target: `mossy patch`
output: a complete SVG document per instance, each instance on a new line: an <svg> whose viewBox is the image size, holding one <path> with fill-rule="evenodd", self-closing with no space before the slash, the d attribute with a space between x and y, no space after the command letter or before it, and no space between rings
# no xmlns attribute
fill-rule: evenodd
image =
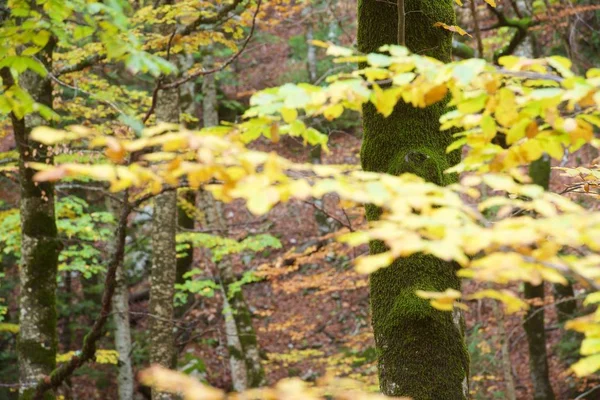
<svg viewBox="0 0 600 400"><path fill-rule="evenodd" d="M383 394L394 396L409 396L417 400L434 399L462 400L466 397L465 388L469 365L469 357L463 338L464 327L456 324L451 313L434 310L428 302L415 296L415 290L442 291L448 288L459 289L461 284L455 274L456 265L426 255L416 255L398 261L372 275L370 279L372 318L375 337L379 354L380 383ZM460 152L446 153L446 148L453 140L450 132L440 132L439 118L446 110L446 101L423 109L417 109L400 101L389 118L385 118L370 104L363 108L364 137L361 152L361 163L364 170L389 173L396 175L409 172L440 185L446 185L456 181L457 176L444 174L445 170L460 161ZM427 55L450 62L451 32L432 26L439 21L453 26L455 19L451 0L406 0L406 45L415 53ZM395 5L373 0L358 0L359 21L358 36L359 50L366 53L377 51L381 45L397 42L397 10ZM367 205L367 218L372 221L380 216L380 209ZM382 242L372 242L371 253L376 253L386 250Z"/></svg>

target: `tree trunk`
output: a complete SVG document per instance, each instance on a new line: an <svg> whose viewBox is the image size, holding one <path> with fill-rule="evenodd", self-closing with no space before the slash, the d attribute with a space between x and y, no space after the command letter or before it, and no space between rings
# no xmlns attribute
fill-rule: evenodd
<svg viewBox="0 0 600 400"><path fill-rule="evenodd" d="M229 356L229 361L231 373L232 386L234 391L238 392L242 392L248 389L248 372L244 357L243 350L237 328L232 309L228 299L226 286L221 282L221 290L223 297L223 311L226 339Z"/></svg>
<svg viewBox="0 0 600 400"><path fill-rule="evenodd" d="M553 286L555 298L558 321L562 324L568 320L574 318L577 312L577 300L574 298L575 296L573 285L570 281L567 285L555 284Z"/></svg>
<svg viewBox="0 0 600 400"><path fill-rule="evenodd" d="M115 289L112 300L113 319L115 327L115 349L119 353L117 382L118 386L118 396L119 400L132 400L134 389L134 377L131 356L132 349L129 314L129 293L125 271L125 265L121 262L116 271L116 280ZM118 222L120 211L120 204L109 197L107 201L107 207L112 213ZM112 254L116 249L114 243L109 250Z"/></svg>
<svg viewBox="0 0 600 400"><path fill-rule="evenodd" d="M494 314L496 320L498 333L496 333L501 344L502 366L506 390L505 400L516 400L516 394L513 376L512 373L512 365L510 357L510 351L508 339L505 328L505 321L504 314L495 300L492 305Z"/></svg>
<svg viewBox="0 0 600 400"><path fill-rule="evenodd" d="M113 312L114 314L113 319L115 326L115 348L119 354L117 383L119 400L130 400L133 398L134 384L134 378L131 357L132 348L130 328L128 296L129 294L126 282L126 277L123 264L116 270L116 286L112 301Z"/></svg>
<svg viewBox="0 0 600 400"><path fill-rule="evenodd" d="M524 283L524 295L525 299L531 300L531 306L524 318L524 327L529 347L529 353L530 375L532 381L534 392L534 400L551 400L555 399L550 382L546 346L546 337L544 321L545 317L543 306L534 305L539 302L543 305L544 297L544 287L543 283L539 285L535 286L529 283ZM550 160L548 156L544 156L530 165L529 173L534 183L541 186L547 190L549 186L550 170Z"/></svg>
<svg viewBox="0 0 600 400"><path fill-rule="evenodd" d="M317 58L316 47L311 43L314 39L314 27L309 15L312 11L312 7L309 6L303 9L302 15L306 20L306 31L307 53L307 68L309 77L309 81L312 83L316 82L317 78Z"/></svg>
<svg viewBox="0 0 600 400"><path fill-rule="evenodd" d="M429 302L416 296L416 289L444 291L448 288L460 289L460 282L455 273L456 265L426 255L417 255L396 261L392 265L373 274L370 278L372 321L377 349L381 390L387 396L409 396L416 400L427 399L461 400L468 397L469 359L464 340L464 325L461 313L456 310L451 313L439 311L431 307ZM445 103L440 103L421 110L401 102L387 119L381 116L371 104L365 105L363 116L364 137L361 152L361 162L364 170L390 173L396 175L406 172L414 173L432 182L442 185L456 182L457 176L443 174L445 170L459 161L460 152L446 153L446 148L452 141L451 133L439 131L439 118L445 111ZM433 56L448 63L451 57L452 34L448 31L433 27L434 20L451 25L455 23L453 0L405 0L406 35L407 46L412 52ZM361 52L376 52L381 45L398 43L398 12L395 4L370 0L358 0L358 45ZM368 220L378 219L381 211L372 206L366 206ZM386 248L382 242L372 242L371 253L381 253Z"/></svg>
<svg viewBox="0 0 600 400"><path fill-rule="evenodd" d="M169 368L173 367L174 350L173 323L173 311L174 287L176 275L176 253L175 238L177 218L177 200L175 191L171 191L156 196L154 202L154 211L152 227L152 246L153 260L151 270L150 302L149 306L150 320L150 342L151 362ZM153 399L167 399L169 395L159 396L153 390Z"/></svg>
<svg viewBox="0 0 600 400"><path fill-rule="evenodd" d="M150 317L150 344L151 362L169 368L174 368L176 360L174 337L174 298L177 269L176 241L177 225L177 190L171 190L158 195L154 198L154 211L152 225L152 257L150 299L149 309ZM158 91L156 103L156 118L158 122L179 123L180 108L179 95L179 88ZM176 398L173 394L152 390L152 400L168 400ZM172 28L165 26L161 26L161 33L166 36L170 34ZM160 4L167 4L171 1L161 1Z"/></svg>
<svg viewBox="0 0 600 400"><path fill-rule="evenodd" d="M205 127L215 126L219 124L218 108L217 91L215 77L213 73L208 75L204 76L202 84L203 102L203 122Z"/></svg>
<svg viewBox="0 0 600 400"><path fill-rule="evenodd" d="M217 269L222 286L222 290L224 298L224 311L226 332L230 357L230 364L234 389L240 391L253 387L262 386L265 382L265 375L260 360L256 335L252 325L251 315L241 290L231 293L230 285L236 281L232 268L233 266L229 257L217 261ZM221 232L225 231L226 225L221 203L215 200L210 193L202 191L199 196L199 205L205 215L205 225L217 229ZM212 126L218 124L216 86L213 75L204 76L203 89L204 101L203 106L204 126Z"/></svg>
<svg viewBox="0 0 600 400"><path fill-rule="evenodd" d="M152 257L150 299L149 310L151 323L150 328L151 362L170 368L174 367L175 354L173 328L174 308L173 306L177 266L176 247L177 217L177 192L173 190L161 194L155 197L152 230ZM178 89L159 91L156 109L157 121L174 122L179 122L179 114ZM159 392L152 390L152 400L176 398L171 394Z"/></svg>
<svg viewBox="0 0 600 400"><path fill-rule="evenodd" d="M21 243L19 315L19 323L20 327L17 350L20 374L20 399L29 399L33 394L31 388L43 377L49 374L56 367L57 331L56 288L58 255L61 247L57 234L54 206L54 185L49 182L33 182L33 175L37 172L27 167L28 162L53 163L52 153L49 148L31 140L29 136L32 129L47 123L39 114L34 112L20 119L11 113L12 123L19 156L20 211L21 227ZM52 107L52 88L50 78L42 77L31 71L26 71L20 75L19 85L32 96L33 100L50 108ZM38 53L38 57L44 64L46 69L52 70L51 61L55 43L52 37L45 48ZM12 79L8 71L4 70L2 76L5 85L10 85ZM49 399L54 398L53 393L47 392L44 398Z"/></svg>
<svg viewBox="0 0 600 400"><path fill-rule="evenodd" d="M196 103L193 101L196 93L196 84L193 79L180 86L180 103L181 111L189 116L197 118L196 111ZM185 280L182 276L189 271L193 263L193 248L189 242L189 248L185 250L183 256L177 258L176 284L183 284ZM179 206L177 215L179 228L190 230L194 229L195 221L193 216L188 215L187 208ZM180 192L181 200L188 203L189 205L194 206L196 202L196 195L194 191L189 190L184 192ZM190 68L195 64L193 55L179 56L179 62L182 67L182 71ZM190 300L185 304L180 306L175 309L175 317L180 318L190 304ZM198 121L186 121L185 126L189 129L197 129L199 125Z"/></svg>
<svg viewBox="0 0 600 400"><path fill-rule="evenodd" d="M252 323L251 314L246 303L241 289L232 292L231 285L236 282L230 257L226 257L216 263L220 282L221 280L224 299L223 306L233 385L236 391L242 391L249 388L262 386L265 382L265 375L260 360L257 338ZM201 207L206 219L206 226L213 227L221 231L227 227L223 215L222 204L214 199L210 193L203 191L200 196Z"/></svg>

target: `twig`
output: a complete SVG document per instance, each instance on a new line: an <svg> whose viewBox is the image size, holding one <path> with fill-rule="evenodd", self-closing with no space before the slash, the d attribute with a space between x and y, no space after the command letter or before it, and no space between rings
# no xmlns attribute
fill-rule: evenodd
<svg viewBox="0 0 600 400"><path fill-rule="evenodd" d="M600 389L600 385L597 385L576 397L574 400L580 400L584 399L587 395L599 389Z"/></svg>
<svg viewBox="0 0 600 400"><path fill-rule="evenodd" d="M524 324L541 312L548 308L556 306L558 304L567 303L565 302L575 301L586 297L587 293L574 296L565 298L539 307L535 310L526 318L521 321L520 325ZM509 343L512 337L516 332L518 326L513 328L508 336Z"/></svg>
<svg viewBox="0 0 600 400"><path fill-rule="evenodd" d="M352 232L354 232L354 230L350 223L345 223L345 222L333 215L327 212L324 208L320 207L313 202L303 200L303 202L310 205L327 216L327 217L331 218L337 222L341 225L347 228Z"/></svg>

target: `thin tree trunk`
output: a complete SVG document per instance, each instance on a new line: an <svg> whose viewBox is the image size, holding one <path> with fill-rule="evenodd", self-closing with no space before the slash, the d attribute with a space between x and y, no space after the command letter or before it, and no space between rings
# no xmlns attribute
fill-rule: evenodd
<svg viewBox="0 0 600 400"><path fill-rule="evenodd" d="M194 80L191 80L180 87L180 103L181 111L191 117L197 118L196 111L196 103L193 101L196 94L196 84ZM184 251L183 257L178 257L177 261L176 284L183 284L185 280L183 276L190 270L193 263L193 247L188 242L189 248ZM179 228L186 230L194 229L195 219L186 212L186 207L179 206L177 215ZM187 191L180 194L180 201L187 202L190 206L195 206L196 200L196 195L194 191ZM182 70L186 70L192 67L194 63L194 57L190 54L179 58ZM191 303L188 300L187 304L177 307L175 313L177 318L181 317L185 311L186 307ZM198 128L200 122L196 121L187 121L185 124L187 128L192 129Z"/></svg>
<svg viewBox="0 0 600 400"><path fill-rule="evenodd" d="M530 374L533 386L534 394L534 400L553 400L555 397L550 382L546 346L546 337L544 321L545 314L543 306L544 294L544 287L543 283L539 285L535 286L529 283L524 283L524 297L532 303L524 318L524 327L529 347L529 354ZM530 165L529 173L534 183L543 187L547 190L549 186L550 170L550 160L548 156L544 156ZM543 305L534 305L539 302Z"/></svg>
<svg viewBox="0 0 600 400"><path fill-rule="evenodd" d="M240 391L250 388L262 386L265 382L265 375L260 360L257 338L252 323L251 314L245 301L242 290L232 291L231 285L236 282L230 257L226 257L216 263L224 298L224 311L227 339L230 357L230 364L234 389ZM223 216L222 204L214 199L210 193L203 191L200 196L201 207L206 219L206 225L222 231L226 226Z"/></svg>
<svg viewBox="0 0 600 400"><path fill-rule="evenodd" d="M194 253L192 245L188 243L189 247L184 251L184 255L177 258L176 273L175 284L183 284L185 280L184 275L190 270L193 263ZM186 212L186 207L179 206L177 210L178 227L185 230L193 230L195 225L195 219ZM191 205L195 205L196 199L196 194L192 191L188 191L178 194L181 196L181 200ZM191 303L188 301L187 303L178 307L175 311L176 317L178 318L182 316L187 306Z"/></svg>
<svg viewBox="0 0 600 400"><path fill-rule="evenodd" d="M151 362L169 368L173 368L176 360L174 337L174 298L177 269L176 241L177 225L177 191L173 190L157 195L154 200L154 209L152 225L152 258L149 314L150 312L150 342ZM178 123L180 111L179 88L160 90L157 97L155 113L157 121L162 122ZM172 394L152 390L152 400L170 400L176 397ZM172 28L163 25L160 32L165 36L169 35ZM159 4L169 4L169 1L163 1Z"/></svg>
<svg viewBox="0 0 600 400"><path fill-rule="evenodd" d="M134 377L131 356L132 348L130 326L129 315L128 292L123 265L121 265L117 271L115 292L112 301L113 312L114 314L113 319L115 326L115 349L119 354L117 384L118 382L118 392L119 400L130 400L133 398L134 384Z"/></svg>
<svg viewBox="0 0 600 400"><path fill-rule="evenodd" d="M32 129L47 123L39 114L34 112L20 119L11 113L12 123L19 156L20 213L21 225L21 256L19 276L20 282L19 311L19 323L20 327L17 348L20 376L20 398L27 399L33 395L32 387L42 378L50 373L56 366L57 334L56 285L57 279L57 263L61 245L57 237L54 206L54 185L49 182L33 182L33 175L37 172L27 167L28 162L53 163L52 153L49 148L31 140L29 136ZM19 85L31 95L34 101L50 108L52 107L52 87L49 77L42 77L31 71L20 74ZM38 53L38 57L48 70L52 69L52 56L55 43L52 37L45 48ZM3 84L9 86L12 82L12 78L7 70L2 71ZM52 392L47 392L44 398L49 399L54 398Z"/></svg>
<svg viewBox="0 0 600 400"><path fill-rule="evenodd" d="M309 15L312 10L311 6L304 8L302 13L306 20L306 31L307 53L307 65L309 80L312 83L316 82L317 78L317 58L316 47L311 43L314 39L314 29L313 24L308 15Z"/></svg>
<svg viewBox="0 0 600 400"><path fill-rule="evenodd" d="M464 340L464 325L462 314L457 310L451 313L435 310L427 301L415 296L416 289L444 291L449 288L460 289L460 282L455 273L457 265L430 256L417 255L395 261L392 265L371 275L370 282L372 321L376 344L379 354L378 364L381 391L388 396L409 396L416 400L434 399L461 400L468 398L469 359ZM371 104L365 106L363 112L364 137L361 152L361 162L364 170L390 173L396 175L406 172L414 173L432 182L442 185L457 182L457 177L442 172L459 161L461 152L446 153L446 148L453 141L451 133L439 132L439 117L446 111L444 102L420 110L404 103L398 104L392 115L387 118L382 117ZM451 60L452 34L436 27L428 21L440 21L450 25L456 24L452 0L406 0L405 5L405 38L407 45L413 52L434 57L446 62ZM365 53L376 52L382 45L398 43L398 12L395 5L371 0L358 0L358 49ZM368 220L377 220L381 211L373 206L366 206ZM371 253L378 253L386 250L383 242L372 242Z"/></svg>
<svg viewBox="0 0 600 400"><path fill-rule="evenodd" d="M222 286L224 301L224 311L226 332L230 357L230 364L234 389L239 391L252 387L258 387L263 385L265 376L260 360L256 335L252 324L251 315L241 290L231 293L230 285L236 281L232 268L231 258L227 257L217 262L217 269ZM226 227L222 204L214 199L210 193L202 191L199 196L199 205L205 215L205 225L224 231ZM204 101L203 106L204 126L212 126L218 124L216 88L214 77L209 75L204 77L203 88Z"/></svg>
<svg viewBox="0 0 600 400"><path fill-rule="evenodd" d="M115 327L114 338L115 336L115 348L119 355L117 383L118 385L118 396L119 400L132 400L134 389L134 377L131 356L132 349L129 314L129 292L126 277L124 263L121 263L116 270L116 280L115 289L112 300L113 320ZM117 219L120 214L120 205L115 201L108 197L107 204L108 208ZM110 242L114 244L110 249L111 253L117 250L114 245L115 242Z"/></svg>
<svg viewBox="0 0 600 400"><path fill-rule="evenodd" d="M169 191L154 197L154 211L152 225L152 257L150 299L149 309L150 317L150 334L151 362L170 368L174 367L175 353L173 329L174 307L173 305L177 267L176 246L177 216L177 191ZM160 91L157 103L156 113L158 121L178 122L179 109L178 100L178 90ZM173 395L152 390L152 400L164 400L176 398Z"/></svg>
<svg viewBox="0 0 600 400"><path fill-rule="evenodd" d="M203 102L202 106L203 108L203 122L205 127L215 126L219 124L218 108L217 91L215 77L213 73L208 75L204 76L202 84ZM210 58L207 56L207 65L211 64Z"/></svg>
<svg viewBox="0 0 600 400"><path fill-rule="evenodd" d="M553 286L555 296L556 308L558 320L561 324L564 323L568 320L574 318L577 312L577 300L573 297L575 297L573 286L570 281L567 285L555 284Z"/></svg>
<svg viewBox="0 0 600 400"><path fill-rule="evenodd" d="M229 360L233 390L238 392L242 392L248 389L248 373L244 357L243 350L237 328L232 309L228 299L226 286L221 282L221 289L223 297L223 313L225 324L225 331Z"/></svg>
<svg viewBox="0 0 600 400"><path fill-rule="evenodd" d="M481 32L479 22L479 17L477 7L475 0L469 0L470 4L470 9L472 17L474 27L475 31L475 36L477 44L477 54L476 56L480 58L484 58L484 50Z"/></svg>
<svg viewBox="0 0 600 400"><path fill-rule="evenodd" d="M512 365L510 357L510 352L507 334L505 328L505 321L503 312L498 305L497 302L493 302L493 309L497 324L498 336L501 343L502 367L506 389L506 400L516 400L516 394L514 381L512 373Z"/></svg>
<svg viewBox="0 0 600 400"><path fill-rule="evenodd" d="M535 46L533 34L530 29L526 31L526 36L520 44L516 47L514 51L514 55L522 57L531 58L535 56ZM515 5L515 9L518 13L518 18L522 18L529 15L529 11L527 10L527 6L524 0L520 0L512 4Z"/></svg>

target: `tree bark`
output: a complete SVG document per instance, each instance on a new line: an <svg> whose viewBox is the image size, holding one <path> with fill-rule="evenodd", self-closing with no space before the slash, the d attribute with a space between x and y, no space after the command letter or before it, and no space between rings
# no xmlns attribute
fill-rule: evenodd
<svg viewBox="0 0 600 400"><path fill-rule="evenodd" d="M113 320L115 327L114 338L115 336L115 348L118 353L118 374L117 379L119 400L132 400L134 389L134 377L131 356L132 349L129 314L129 293L126 276L124 263L120 263L116 271L116 280L115 289L112 300ZM118 221L120 213L120 204L109 197L107 201L107 207ZM110 249L111 253L116 252L116 246L113 244Z"/></svg>
<svg viewBox="0 0 600 400"><path fill-rule="evenodd" d="M506 334L504 314L495 300L492 305L497 325L497 335L501 344L502 366L506 390L505 400L516 400L516 393L514 381L512 373L512 365L510 357L510 351L508 339L508 335Z"/></svg>
<svg viewBox="0 0 600 400"><path fill-rule="evenodd" d="M567 285L555 284L553 286L555 298L558 321L562 324L568 320L574 318L577 312L577 300L574 298L575 296L573 285L570 281Z"/></svg>
<svg viewBox="0 0 600 400"><path fill-rule="evenodd" d="M251 315L241 290L231 293L230 285L236 281L231 260L228 256L217 262L217 269L222 286L226 334L230 358L230 365L234 390L241 391L248 388L262 386L265 382L265 375L260 360L256 335L252 323ZM199 206L202 210L205 218L205 225L223 231L227 228L221 203L215 200L209 192L202 191L199 195ZM204 76L203 89L204 101L203 106L204 126L212 126L218 124L216 86L213 75Z"/></svg>
<svg viewBox="0 0 600 400"><path fill-rule="evenodd" d="M167 368L173 368L176 363L176 356L174 338L174 304L175 284L177 273L176 237L177 229L177 191L173 190L157 195L154 200L154 210L152 224L152 258L149 314L150 312L150 342L151 362ZM180 123L180 111L179 88L159 90L156 101L156 118L158 122ZM152 400L169 400L177 398L172 394L152 389ZM165 25L159 28L161 33L166 36L171 34L172 27ZM158 5L171 4L170 0L160 1ZM169 78L164 78L164 83L168 82Z"/></svg>
<svg viewBox="0 0 600 400"><path fill-rule="evenodd" d="M314 39L314 29L313 24L310 17L310 13L312 12L312 7L308 6L302 10L302 15L306 20L305 26L306 28L307 55L307 68L309 77L309 81L312 83L316 82L317 78L317 58L316 47L311 43Z"/></svg>
<svg viewBox="0 0 600 400"><path fill-rule="evenodd" d="M150 330L151 362L170 368L174 367L175 353L173 329L174 309L173 305L177 267L176 246L177 218L177 191L168 191L155 197L152 227L152 257L150 299L149 310L151 323ZM179 99L178 88L160 91L157 98L156 115L158 121L171 122L179 122ZM159 400L175 399L174 395L167 393L162 393L152 389L152 400Z"/></svg>
<svg viewBox="0 0 600 400"><path fill-rule="evenodd" d="M36 111L20 119L11 113L11 117L19 158L20 211L21 227L21 256L19 277L20 283L19 310L19 323L20 327L17 348L20 376L20 399L31 399L34 393L33 389L39 380L50 373L56 366L57 332L56 288L58 255L61 247L57 234L54 206L54 185L49 182L33 182L33 176L36 171L28 168L28 162L53 163L52 150L37 142L32 141L29 136L32 129L47 123ZM51 80L47 77L42 77L31 71L21 73L19 80L20 86L31 95L34 101L51 109L53 101ZM52 56L55 43L52 37L45 48L38 53L38 57L48 71L52 69ZM10 85L12 81L9 71L3 70L2 75L4 85ZM44 399L54 399L54 393L46 392Z"/></svg>
<svg viewBox="0 0 600 400"><path fill-rule="evenodd" d="M232 292L231 285L237 281L233 271L233 266L230 257L226 257L216 263L220 281L222 285L222 291L224 298L223 303L227 341L230 358L230 365L234 390L239 391L264 385L265 381L265 375L260 360L257 338L252 323L251 314L246 303L241 289ZM201 207L206 219L206 226L213 227L222 231L226 226L223 216L222 204L214 199L210 192L202 191L200 195Z"/></svg>
<svg viewBox="0 0 600 400"><path fill-rule="evenodd" d="M554 400L555 397L550 383L546 349L545 314L543 306L535 305L536 301L543 304L544 298L544 287L543 283L535 286L529 283L524 283L524 297L532 302L529 309L524 318L524 327L529 347L529 354L530 376L532 381L534 392L534 400ZM529 174L535 184L542 186L546 191L549 187L550 171L550 158L545 154L544 156L530 165Z"/></svg>
<svg viewBox="0 0 600 400"><path fill-rule="evenodd" d="M424 255L415 256L395 261L392 265L371 275L370 282L372 321L378 355L380 386L383 394L393 396L409 396L416 400L434 399L461 400L468 398L469 359L464 340L464 324L461 312L443 312L432 308L428 302L414 295L417 289L443 291L449 288L460 289L460 282L455 273L457 265ZM439 118L445 111L445 102L422 109L418 109L403 103L397 105L392 115L387 118L382 117L370 103L363 108L364 137L361 152L361 162L364 170L397 174L411 172L439 185L456 182L457 177L442 172L460 160L460 152L446 153L446 148L453 141L451 133L439 131ZM452 26L455 22L452 0L407 0L405 4L405 38L408 48L415 53L428 55L447 62L451 59L452 34L445 30L433 27L433 21L440 21ZM396 44L398 36L398 12L395 5L373 0L358 0L358 49L365 53L376 52L383 44ZM366 206L368 220L376 220L382 211L372 206ZM383 242L372 242L371 253L378 253L386 250Z"/></svg>
<svg viewBox="0 0 600 400"><path fill-rule="evenodd" d="M196 92L196 84L193 79L180 86L180 102L181 112L186 114L197 119L196 106L194 99ZM190 270L194 260L194 253L193 248L189 242L189 248L185 250L183 256L177 258L176 284L183 284L185 280L182 276ZM186 207L179 206L177 214L178 222L178 227L187 230L193 230L195 223L195 219L186 212ZM182 71L190 68L195 64L193 55L179 56L179 62L182 67ZM196 193L190 190L185 192L180 192L181 199L191 205L195 205L196 201ZM178 319L182 316L190 302L189 298L187 303L176 308L175 315ZM199 120L194 121L186 121L185 125L189 129L197 129L199 125Z"/></svg>

